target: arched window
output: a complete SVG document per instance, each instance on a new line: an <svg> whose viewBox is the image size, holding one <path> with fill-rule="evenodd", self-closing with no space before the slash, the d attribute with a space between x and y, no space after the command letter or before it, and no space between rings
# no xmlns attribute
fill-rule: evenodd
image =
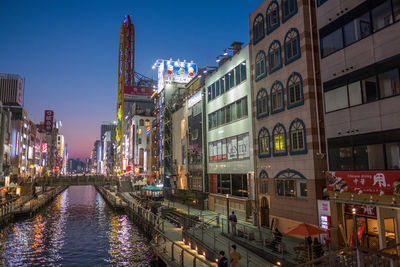
<svg viewBox="0 0 400 267"><path fill-rule="evenodd" d="M270 142L270 136L269 132L267 128L264 127L260 129L258 136L258 157L261 158L271 157Z"/></svg>
<svg viewBox="0 0 400 267"><path fill-rule="evenodd" d="M266 76L266 59L265 52L262 50L260 50L256 56L255 61L255 80L257 81L261 79Z"/></svg>
<svg viewBox="0 0 400 267"><path fill-rule="evenodd" d="M286 65L290 63L299 58L300 58L301 53L300 48L300 44L299 33L297 29L293 28L289 30L285 36L284 42L285 60L285 65Z"/></svg>
<svg viewBox="0 0 400 267"><path fill-rule="evenodd" d="M282 20L283 24L285 22L291 17L297 13L298 9L297 4L297 0L281 0L282 12Z"/></svg>
<svg viewBox="0 0 400 267"><path fill-rule="evenodd" d="M150 122L147 118L145 121L145 125L146 127L150 127Z"/></svg>
<svg viewBox="0 0 400 267"><path fill-rule="evenodd" d="M276 124L273 130L272 139L273 137L273 155L276 156L283 156L287 155L286 144L286 131L284 127L281 123L277 123L279 124Z"/></svg>
<svg viewBox="0 0 400 267"><path fill-rule="evenodd" d="M260 193L263 194L268 194L268 175L266 171L262 169L259 175L260 187Z"/></svg>
<svg viewBox="0 0 400 267"><path fill-rule="evenodd" d="M258 14L255 18L253 24L253 44L255 44L259 41L264 38L265 33L264 32L264 18L262 14Z"/></svg>
<svg viewBox="0 0 400 267"><path fill-rule="evenodd" d="M281 196L292 197L303 198L307 197L307 180L302 174L297 171L291 169L287 169L278 173L275 178L276 188L276 195Z"/></svg>
<svg viewBox="0 0 400 267"><path fill-rule="evenodd" d="M139 126L144 126L144 120L142 118L139 122Z"/></svg>
<svg viewBox="0 0 400 267"><path fill-rule="evenodd" d="M297 118L293 120L291 124L289 129L290 141L290 153L291 155L300 154L306 154L307 152L306 137L306 132L305 125L303 121Z"/></svg>
<svg viewBox="0 0 400 267"><path fill-rule="evenodd" d="M276 71L282 67L281 52L281 45L279 41L276 40L271 43L271 44L268 51L268 57L269 69L269 73L272 73Z"/></svg>
<svg viewBox="0 0 400 267"><path fill-rule="evenodd" d="M257 96L256 108L257 112L257 118L261 118L267 116L268 114L268 96L267 91L263 88L258 91Z"/></svg>
<svg viewBox="0 0 400 267"><path fill-rule="evenodd" d="M280 112L284 110L284 104L283 87L282 83L278 81L275 81L271 88L270 96L271 102L271 114L274 114Z"/></svg>
<svg viewBox="0 0 400 267"><path fill-rule="evenodd" d="M287 83L287 107L288 109L304 104L302 78L300 74L296 72L293 72L289 77Z"/></svg>
<svg viewBox="0 0 400 267"><path fill-rule="evenodd" d="M279 27L280 23L279 16L279 6L277 2L278 1L272 1L269 5L266 12L266 18L267 30L267 34L269 34L278 27Z"/></svg>

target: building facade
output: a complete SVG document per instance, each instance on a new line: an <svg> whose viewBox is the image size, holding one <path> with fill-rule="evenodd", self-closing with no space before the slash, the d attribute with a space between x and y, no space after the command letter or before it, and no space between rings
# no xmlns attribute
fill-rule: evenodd
<svg viewBox="0 0 400 267"><path fill-rule="evenodd" d="M315 24L315 1L278 1L268 0L261 3L249 16L251 73L253 117L254 125L254 142L255 172L258 194L258 211L261 225L277 228L282 231L302 223L306 223L318 226L317 200L322 198L324 179L323 171L326 167L324 136L323 128L322 97L319 74L317 31L311 26Z"/></svg>
<svg viewBox="0 0 400 267"><path fill-rule="evenodd" d="M327 175L330 200L330 231L333 247L355 246L354 228L357 232L357 239L360 246L375 249L390 249L394 244L399 243L400 230L400 170L400 81L399 77L400 53L400 2L388 0L384 1L357 1L341 1L340 6L334 1L319 1L318 13L318 26L320 42L321 72L324 94L324 109L329 168ZM355 215L357 223L353 225L353 213Z"/></svg>
<svg viewBox="0 0 400 267"><path fill-rule="evenodd" d="M234 211L238 218L246 219L251 217L251 200L254 196L254 167L252 142L253 138L251 111L251 88L249 79L250 75L249 46L241 48L241 43L235 43L233 56L227 56L220 62L219 67L206 77L205 84L207 95L206 111L207 117L206 124L207 156L207 164L209 184L208 206L210 210L225 214L229 197L230 210Z"/></svg>

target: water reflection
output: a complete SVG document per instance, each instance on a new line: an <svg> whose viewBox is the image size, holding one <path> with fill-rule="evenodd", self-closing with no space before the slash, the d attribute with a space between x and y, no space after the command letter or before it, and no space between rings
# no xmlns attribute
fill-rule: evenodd
<svg viewBox="0 0 400 267"><path fill-rule="evenodd" d="M0 231L0 265L13 266L24 266L28 265L47 266L106 266L110 265L127 266L148 266L151 256L146 239L132 223L127 215L114 213L93 186L78 186L69 188L57 197L49 207L32 218L11 224Z"/></svg>

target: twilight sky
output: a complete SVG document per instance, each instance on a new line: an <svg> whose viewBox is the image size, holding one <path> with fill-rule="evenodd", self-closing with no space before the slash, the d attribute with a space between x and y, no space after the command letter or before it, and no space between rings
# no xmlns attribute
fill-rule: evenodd
<svg viewBox="0 0 400 267"><path fill-rule="evenodd" d="M150 68L157 58L167 58L192 60L201 67L216 65L215 58L234 41L249 42L248 16L263 0L223 0L181 1L151 0L144 1L132 0L93 0L0 0L0 73L16 73L26 78L24 106L28 113L28 118L37 123L43 120L45 108L55 110L55 119L62 122L61 133L65 135L71 158L88 157L95 141L100 138L100 124L115 120L117 91L118 46L120 26L126 14L132 14L135 28L135 71L156 79L156 71Z"/></svg>

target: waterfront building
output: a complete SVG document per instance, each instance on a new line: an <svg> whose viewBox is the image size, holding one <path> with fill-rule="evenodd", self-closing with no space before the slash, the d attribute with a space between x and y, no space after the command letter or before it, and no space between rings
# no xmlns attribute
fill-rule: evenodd
<svg viewBox="0 0 400 267"><path fill-rule="evenodd" d="M254 166L252 142L253 138L251 108L250 63L249 58L249 46L241 47L243 43L235 42L230 49L234 55L224 55L218 66L205 80L205 86L207 94L206 112L207 116L206 123L207 157L207 167L209 183L208 209L226 215L227 201L229 201L230 209L241 219L247 219L251 217L251 201L254 197Z"/></svg>
<svg viewBox="0 0 400 267"><path fill-rule="evenodd" d="M249 15L251 73L248 77L252 85L252 98L254 129L254 140L255 174L257 183L258 203L258 212L261 224L282 231L290 227L303 223L319 226L317 200L322 198L325 179L323 172L326 168L322 105L322 96L319 73L318 39L315 27L315 1L299 1L293 0L281 1L265 0Z"/></svg>
<svg viewBox="0 0 400 267"><path fill-rule="evenodd" d="M357 0L355 1L341 1L340 5L335 1L317 1L319 5L317 9L321 62L321 73L324 95L324 104L325 126L328 154L329 172L327 172L330 212L326 217L332 241L332 247L337 248L355 245L354 236L353 214L356 216L359 246L378 250L383 249L396 253L395 244L400 242L400 169L400 81L399 77L400 57L400 2L392 0L381 1Z"/></svg>

